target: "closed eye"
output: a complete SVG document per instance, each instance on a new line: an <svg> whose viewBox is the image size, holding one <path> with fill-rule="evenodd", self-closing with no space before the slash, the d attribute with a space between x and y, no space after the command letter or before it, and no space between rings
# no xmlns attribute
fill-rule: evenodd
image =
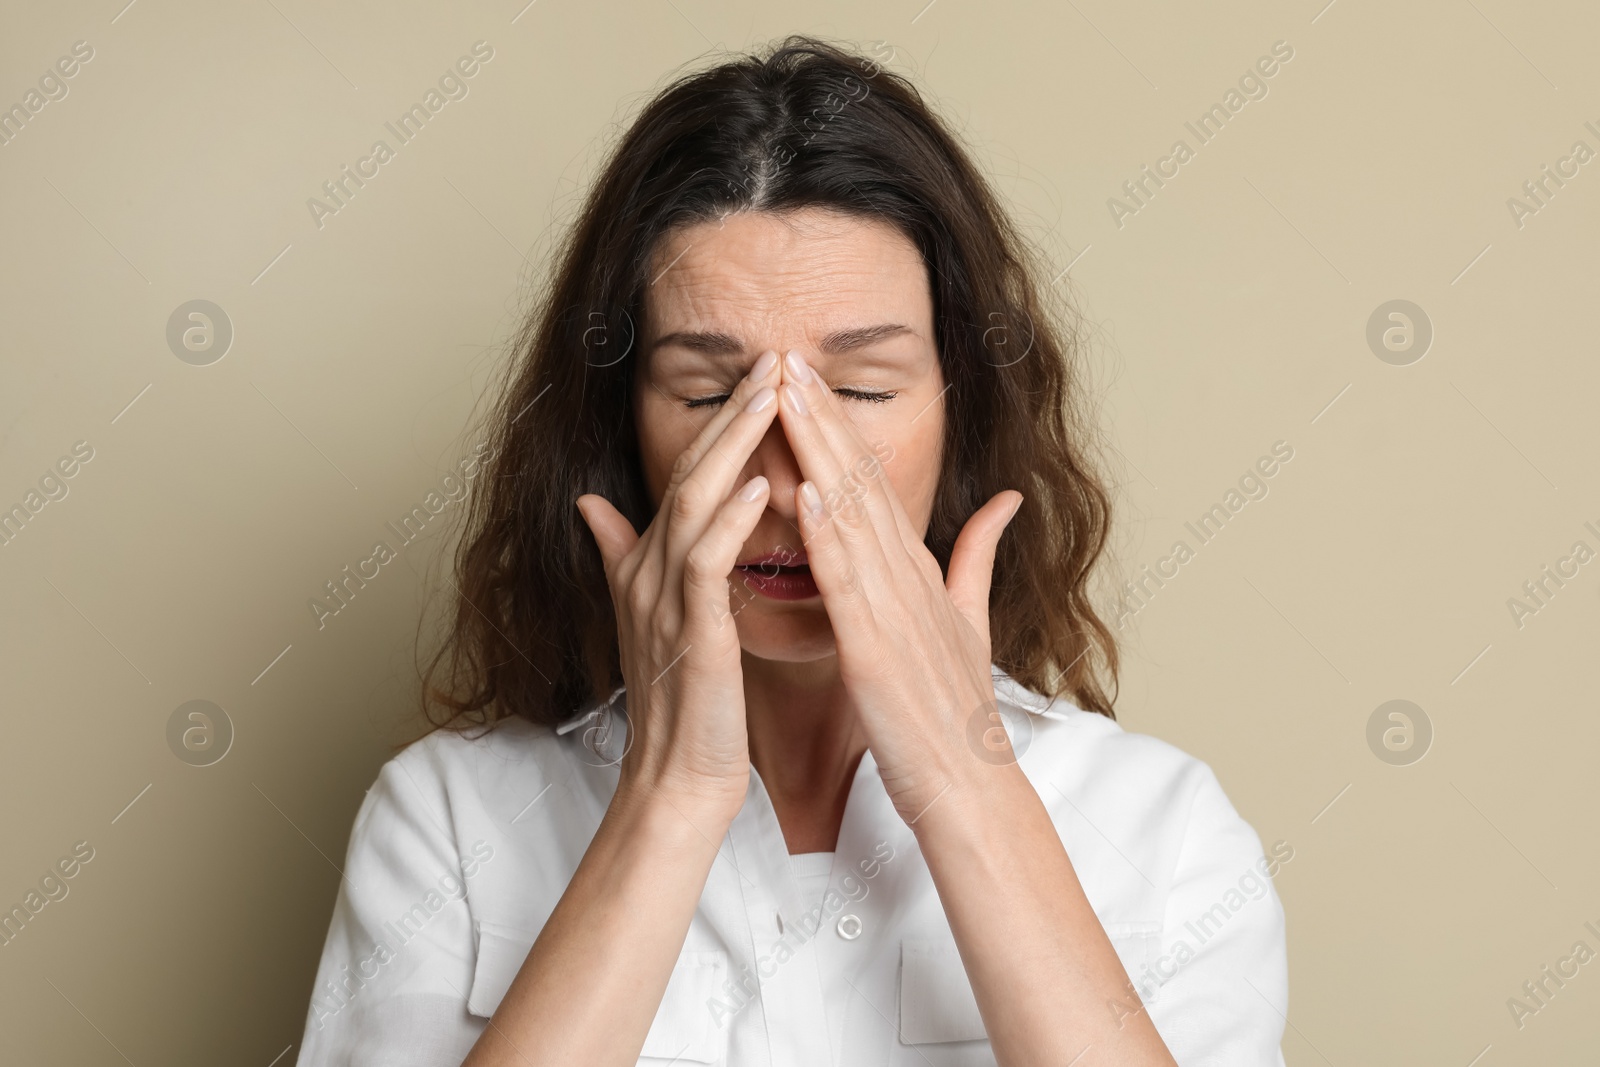
<svg viewBox="0 0 1600 1067"><path fill-rule="evenodd" d="M840 387L833 390L836 394L850 399L881 403L887 402L897 396L897 391L876 392ZM685 402L686 408L693 409L704 406L719 405L725 402L732 394L717 394L710 396L690 399Z"/></svg>

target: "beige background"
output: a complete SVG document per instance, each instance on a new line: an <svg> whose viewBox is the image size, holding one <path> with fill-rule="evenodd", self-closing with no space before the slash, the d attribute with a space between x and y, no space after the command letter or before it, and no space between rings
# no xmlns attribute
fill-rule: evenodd
<svg viewBox="0 0 1600 1067"><path fill-rule="evenodd" d="M9 106L80 39L95 55L0 153L0 506L17 502L81 439L95 456L0 554L0 652L6 727L0 746L0 902L9 908L81 839L96 855L0 956L0 1061L19 1064L259 1064L292 1062L354 812L410 713L414 628L437 582L441 521L319 632L306 602L426 494L474 441L470 420L542 256L617 128L671 71L799 29L883 47L968 137L1093 323L1092 375L1121 483L1115 567L1130 575L1156 560L1278 440L1295 458L1139 612L1128 630L1121 721L1208 760L1261 837L1296 849L1276 881L1288 913L1292 995L1284 1047L1290 1065L1572 1064L1595 1059L1600 963L1590 963L1519 1030L1506 1001L1600 924L1595 658L1600 562L1590 563L1519 629L1506 602L1581 539L1600 551L1594 410L1599 161L1590 162L1519 229L1506 201L1580 139L1600 151L1599 14L1582 2L1112 4L820 3L751 6L698 0L599 7L555 0L425 4L11 2L0 16L0 103ZM305 205L479 39L495 54L454 102L319 230ZM1105 203L1133 178L1281 39L1295 54L1227 127L1119 229ZM192 698L217 702L236 726L233 748L213 767L185 766L166 744L168 717ZM220 304L237 332L226 358L201 368L177 360L164 338L169 315L193 298ZM1364 340L1368 316L1397 297L1420 304L1436 330L1430 351L1409 367L1380 362ZM1420 705L1436 733L1424 760L1392 767L1369 750L1365 726L1377 705L1399 697Z"/></svg>

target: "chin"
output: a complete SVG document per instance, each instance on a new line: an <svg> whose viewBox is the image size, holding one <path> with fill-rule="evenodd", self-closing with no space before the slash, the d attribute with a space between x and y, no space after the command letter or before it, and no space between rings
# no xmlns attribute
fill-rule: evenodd
<svg viewBox="0 0 1600 1067"><path fill-rule="evenodd" d="M783 662L810 662L830 656L836 652L834 635L827 614L820 601L779 605L759 599L750 603L735 616L741 647L745 654L760 659Z"/></svg>

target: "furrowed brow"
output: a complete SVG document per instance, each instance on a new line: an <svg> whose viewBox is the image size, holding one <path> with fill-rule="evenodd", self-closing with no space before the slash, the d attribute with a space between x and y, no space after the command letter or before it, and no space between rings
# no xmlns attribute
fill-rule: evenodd
<svg viewBox="0 0 1600 1067"><path fill-rule="evenodd" d="M866 347L893 336L915 333L909 326L895 323L883 323L870 326L856 327L835 331L825 336L819 344L819 349L825 353L836 354ZM738 337L718 331L675 331L664 335L655 341L652 348L670 345L710 355L738 355L746 350L745 343Z"/></svg>
<svg viewBox="0 0 1600 1067"><path fill-rule="evenodd" d="M819 345L820 351L835 354L869 346L889 337L913 333L910 327L901 324L885 323L871 326L850 328L833 332L824 337Z"/></svg>
<svg viewBox="0 0 1600 1067"><path fill-rule="evenodd" d="M715 331L676 331L662 336L653 343L652 349L671 345L711 355L737 355L744 351L744 344L740 339L729 334Z"/></svg>

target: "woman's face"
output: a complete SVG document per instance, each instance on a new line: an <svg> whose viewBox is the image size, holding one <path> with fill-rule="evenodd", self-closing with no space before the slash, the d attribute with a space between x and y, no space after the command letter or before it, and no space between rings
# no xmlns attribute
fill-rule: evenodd
<svg viewBox="0 0 1600 1067"><path fill-rule="evenodd" d="M890 225L818 208L791 213L745 212L668 233L656 250L646 297L640 368L634 399L643 470L654 507L658 509L675 461L717 411L717 400L691 408L691 400L727 395L763 352L799 349L834 394L866 444L867 455L840 457L842 468L866 469L878 461L919 533L926 533L941 462L945 386L934 343L933 312L928 273L916 248ZM729 599L745 653L762 658L798 662L818 659L834 652L832 631L821 598L773 599L733 571ZM745 463L732 488L759 474L770 481L769 505L738 556L741 561L786 550L789 558L805 558L796 513L796 489L804 479L779 417ZM817 485L826 504L837 509L851 486Z"/></svg>

